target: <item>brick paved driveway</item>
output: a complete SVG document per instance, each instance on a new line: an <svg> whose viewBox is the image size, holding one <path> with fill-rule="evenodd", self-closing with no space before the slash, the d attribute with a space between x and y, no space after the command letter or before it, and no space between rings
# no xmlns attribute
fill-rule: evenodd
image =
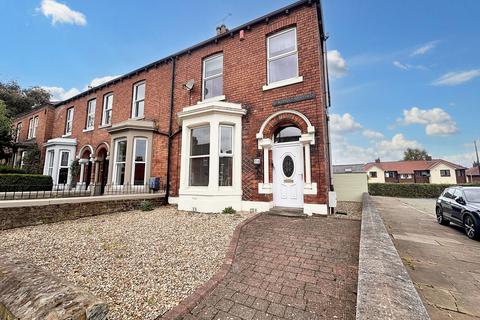
<svg viewBox="0 0 480 320"><path fill-rule="evenodd" d="M305 219L263 215L244 227L240 237L234 262L230 271L218 286L189 313L182 319L231 319L355 319L356 298L360 221L325 217L315 217Z"/></svg>

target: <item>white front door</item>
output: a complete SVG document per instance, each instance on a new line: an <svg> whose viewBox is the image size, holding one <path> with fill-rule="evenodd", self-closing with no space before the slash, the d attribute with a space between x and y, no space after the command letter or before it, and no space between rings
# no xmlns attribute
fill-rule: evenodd
<svg viewBox="0 0 480 320"><path fill-rule="evenodd" d="M303 197L304 179L304 165L302 145L298 142L293 142L291 143L283 143L275 144L272 149L273 169L273 198L275 206L284 207L302 208L304 201Z"/></svg>

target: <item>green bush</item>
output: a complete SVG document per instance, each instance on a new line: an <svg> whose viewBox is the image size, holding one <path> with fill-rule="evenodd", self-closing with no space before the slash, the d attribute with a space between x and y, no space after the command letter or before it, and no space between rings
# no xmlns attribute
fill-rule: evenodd
<svg viewBox="0 0 480 320"><path fill-rule="evenodd" d="M414 184L392 183L368 183L369 194L373 196L399 197L408 198L435 198L439 197L444 190L449 187L454 186L449 184ZM464 185L467 186L473 186L471 185Z"/></svg>
<svg viewBox="0 0 480 320"><path fill-rule="evenodd" d="M28 191L47 191L52 190L53 184L52 178L49 176L30 174L0 174L0 192Z"/></svg>
<svg viewBox="0 0 480 320"><path fill-rule="evenodd" d="M152 202L147 200L143 200L139 205L140 210L143 211L150 211L154 210L154 204Z"/></svg>
<svg viewBox="0 0 480 320"><path fill-rule="evenodd" d="M229 207L227 207L223 209L222 213L227 214L235 214L236 212L235 208L234 210L231 206Z"/></svg>
<svg viewBox="0 0 480 320"><path fill-rule="evenodd" d="M8 166L0 166L0 174L12 174L16 173L18 174L22 174L26 173L25 170L19 168L15 168Z"/></svg>

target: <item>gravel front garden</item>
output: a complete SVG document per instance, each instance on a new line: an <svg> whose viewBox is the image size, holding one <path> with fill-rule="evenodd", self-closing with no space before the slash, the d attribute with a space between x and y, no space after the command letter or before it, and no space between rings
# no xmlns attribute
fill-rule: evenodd
<svg viewBox="0 0 480 320"><path fill-rule="evenodd" d="M207 281L221 266L226 249L235 228L247 216L238 214L207 214L180 212L172 207L162 207L149 212L135 211L85 218L79 220L0 231L0 252L42 267L56 275L84 288L108 303L110 308L110 319L154 319L176 305L197 287Z"/></svg>

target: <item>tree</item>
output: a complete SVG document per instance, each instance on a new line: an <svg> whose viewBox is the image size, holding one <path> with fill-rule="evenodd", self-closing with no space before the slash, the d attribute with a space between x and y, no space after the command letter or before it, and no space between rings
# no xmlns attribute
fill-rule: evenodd
<svg viewBox="0 0 480 320"><path fill-rule="evenodd" d="M35 145L28 149L27 150L24 157L23 162L23 168L27 174L40 174L42 171L40 160L41 153L37 145L35 143Z"/></svg>
<svg viewBox="0 0 480 320"><path fill-rule="evenodd" d="M49 102L51 97L49 92L44 89L39 87L23 88L15 81L5 82L7 83L0 82L0 100L2 100L6 103L7 116L14 117L19 114L31 110L31 108L38 105L42 105Z"/></svg>
<svg viewBox="0 0 480 320"><path fill-rule="evenodd" d="M423 150L416 148L407 148L407 149L404 153L404 160L408 161L409 160L431 160L431 158L428 154L426 150L423 149Z"/></svg>
<svg viewBox="0 0 480 320"><path fill-rule="evenodd" d="M0 100L0 160L8 158L12 146L13 146L12 123L10 119L6 114L6 105L4 101Z"/></svg>

